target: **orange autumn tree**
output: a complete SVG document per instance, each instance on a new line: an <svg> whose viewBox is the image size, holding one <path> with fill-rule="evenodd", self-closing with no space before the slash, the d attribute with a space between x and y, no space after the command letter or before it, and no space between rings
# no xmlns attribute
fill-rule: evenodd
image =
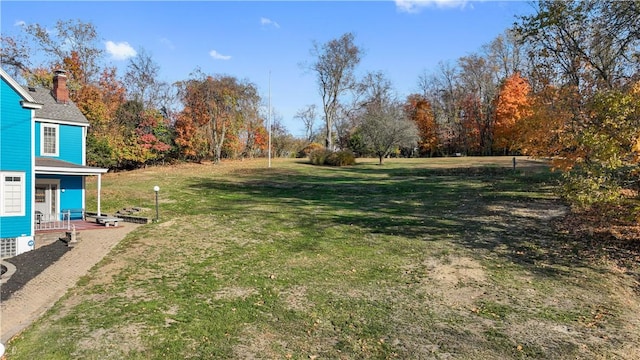
<svg viewBox="0 0 640 360"><path fill-rule="evenodd" d="M254 84L238 81L235 77L225 76L208 76L197 70L189 80L178 83L179 91L184 107L176 122L176 142L179 146L183 156L191 157L200 160L206 157L210 158L216 163L221 160L226 143L231 139L233 147L237 146L238 134L243 129L247 118L253 115L261 101Z"/></svg>
<svg viewBox="0 0 640 360"><path fill-rule="evenodd" d="M531 115L531 111L532 101L530 95L530 87L528 83L519 73L515 73L506 79L500 88L496 101L495 110L495 118L493 138L493 145L495 153L507 154L519 150L517 147L518 139L518 124L525 118Z"/></svg>
<svg viewBox="0 0 640 360"><path fill-rule="evenodd" d="M569 87L559 88L547 84L543 89L531 97L531 111L516 124L516 131L518 138L516 146L525 155L537 157L548 157L553 159L553 167L563 169L568 169L577 157L581 157L575 138L572 109L575 105L576 93Z"/></svg>
<svg viewBox="0 0 640 360"><path fill-rule="evenodd" d="M408 96L404 107L405 113L409 119L415 122L417 126L419 135L418 146L418 150L421 156L426 156L431 157L435 155L438 150L439 144L438 135L438 129L430 102L424 96L417 94L412 94Z"/></svg>
<svg viewBox="0 0 640 360"><path fill-rule="evenodd" d="M264 119L261 117L256 117L249 120L245 125L245 129L239 134L240 142L243 146L242 156L251 158L260 154L267 150L268 135L268 131L264 123Z"/></svg>
<svg viewBox="0 0 640 360"><path fill-rule="evenodd" d="M114 167L118 162L116 150L124 147L124 137L120 127L115 120L116 111L125 101L125 87L117 78L115 68L107 68L102 71L98 84L86 84L78 89L75 93L75 103L91 124L87 138L87 162L93 166Z"/></svg>

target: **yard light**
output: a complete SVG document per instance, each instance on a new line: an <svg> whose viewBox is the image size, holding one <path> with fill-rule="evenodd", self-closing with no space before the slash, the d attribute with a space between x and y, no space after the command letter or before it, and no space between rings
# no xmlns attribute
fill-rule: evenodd
<svg viewBox="0 0 640 360"><path fill-rule="evenodd" d="M155 199L156 213L156 217L155 221L158 222L159 220L159 207L158 196L160 188L160 187L156 185L153 189L155 193Z"/></svg>

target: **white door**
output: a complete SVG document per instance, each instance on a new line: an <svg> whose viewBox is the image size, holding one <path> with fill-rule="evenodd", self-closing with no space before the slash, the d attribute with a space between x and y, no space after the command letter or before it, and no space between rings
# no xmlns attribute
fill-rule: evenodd
<svg viewBox="0 0 640 360"><path fill-rule="evenodd" d="M43 179L36 179L35 192L35 201L36 221L40 215L41 217L40 221L50 221L59 220L59 180Z"/></svg>

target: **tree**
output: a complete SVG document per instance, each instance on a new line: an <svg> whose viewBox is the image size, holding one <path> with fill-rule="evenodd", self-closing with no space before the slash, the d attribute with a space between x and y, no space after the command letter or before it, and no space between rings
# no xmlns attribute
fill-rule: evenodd
<svg viewBox="0 0 640 360"><path fill-rule="evenodd" d="M276 157L288 157L298 152L299 143L287 130L282 121L282 117L278 114L274 112L272 119L271 129L272 135L272 145L275 158Z"/></svg>
<svg viewBox="0 0 640 360"><path fill-rule="evenodd" d="M609 90L597 93L587 106L589 113L589 122L580 133L575 137L576 149L573 153L578 155L572 159L571 166L564 174L564 183L565 195L573 201L583 205L591 205L597 203L615 202L620 199L620 190L624 188L632 188L637 189L640 184L637 175L640 170L638 154L640 134L640 83L636 83L621 90Z"/></svg>
<svg viewBox="0 0 640 360"><path fill-rule="evenodd" d="M30 57L31 51L25 41L6 36L0 36L0 63L12 77L17 78L23 74L28 72L30 67Z"/></svg>
<svg viewBox="0 0 640 360"><path fill-rule="evenodd" d="M363 51L354 43L355 36L351 33L346 33L339 38L331 40L324 44L314 42L311 54L316 60L309 68L316 74L320 93L322 100L325 124L325 147L330 150L333 148L333 136L332 132L337 111L339 107L340 98L345 92L353 87L355 83L354 71L360 60Z"/></svg>
<svg viewBox="0 0 640 360"><path fill-rule="evenodd" d="M184 150L184 154L190 156L200 156L198 149L203 145L201 141L205 141L207 153L217 163L221 160L223 147L231 135L235 140L246 119L256 113L260 99L253 84L238 81L235 77L225 76L209 76L196 71L189 80L178 83L184 108L176 124L177 142Z"/></svg>
<svg viewBox="0 0 640 360"><path fill-rule="evenodd" d="M427 156L431 157L435 155L439 147L438 130L437 124L436 124L431 105L427 98L422 95L417 94L413 94L408 96L404 106L404 111L407 117L415 123L418 130L418 151L421 156Z"/></svg>
<svg viewBox="0 0 640 360"><path fill-rule="evenodd" d="M519 136L517 135L518 123L524 118L528 117L531 113L531 108L530 87L527 81L521 77L518 72L506 79L500 88L495 107L495 114L494 139L493 145L495 150L503 152L505 155L510 151L515 151Z"/></svg>
<svg viewBox="0 0 640 360"><path fill-rule="evenodd" d="M612 88L621 85L621 80L626 79L634 69L633 58L640 40L640 3L636 1L602 1L598 0L568 1L547 0L538 2L534 15L520 17L514 28L523 41L529 42L536 52L539 62L538 66L545 66L555 69L561 81L572 85L583 91L591 91L598 88Z"/></svg>
<svg viewBox="0 0 640 360"><path fill-rule="evenodd" d="M129 59L126 72L124 78L128 85L128 90L134 100L140 102L146 108L150 107L153 103L150 98L152 88L156 83L159 70L159 66L154 62L150 54L147 53L144 49L140 49L137 53L135 57Z"/></svg>
<svg viewBox="0 0 640 360"><path fill-rule="evenodd" d="M94 25L90 23L86 23L79 20L59 20L52 31L38 24L27 25L24 30L35 40L41 51L52 57L51 67L63 67L66 59L78 58L76 62L79 66L79 71L73 71L67 68L71 75L71 80L76 81L82 85L87 84L97 76L100 72L100 66L99 61L104 51L99 47L97 31Z"/></svg>
<svg viewBox="0 0 640 360"><path fill-rule="evenodd" d="M584 204L608 201L614 198L621 178L627 178L626 169L634 167L623 159L634 157L629 153L629 134L621 135L621 130L633 127L635 117L628 101L632 93L626 90L635 86L633 82L638 78L637 51L640 41L640 1L627 2L586 0L582 1L539 1L534 15L521 17L515 28L521 38L530 48L531 59L536 62L535 93L532 116L522 123L525 127L525 133L534 136L525 137L524 148L529 152L554 156L554 166L564 171L566 196Z"/></svg>
<svg viewBox="0 0 640 360"><path fill-rule="evenodd" d="M460 84L464 93L463 99L464 115L462 118L463 122L463 129L466 130L465 137L473 141L467 141L469 150L487 155L491 153L493 138L493 127L495 118L494 107L494 101L497 91L498 82L497 77L496 66L489 59L476 54L472 54L461 58L458 61L460 68Z"/></svg>
<svg viewBox="0 0 640 360"><path fill-rule="evenodd" d="M571 105L574 101L575 93L566 88L559 88L549 85L531 96L531 113L516 124L519 137L517 146L523 154L536 157L549 157L554 158L554 167L567 168L568 159L560 154L567 154L569 149L576 149L574 133L571 128Z"/></svg>
<svg viewBox="0 0 640 360"><path fill-rule="evenodd" d="M414 122L406 118L401 104L394 101L390 101L374 106L369 107L362 117L360 128L365 143L379 159L379 164L383 164L383 159L400 147L414 147L418 138L418 130Z"/></svg>
<svg viewBox="0 0 640 360"><path fill-rule="evenodd" d="M522 72L525 64L523 58L524 46L519 40L519 36L513 29L508 29L505 33L500 35L488 44L483 47L486 54L492 64L495 64L497 75L499 79L505 79L511 76L517 72Z"/></svg>
<svg viewBox="0 0 640 360"><path fill-rule="evenodd" d="M314 137L314 132L315 132L314 128L315 122L317 118L317 113L316 115L317 108L315 104L311 104L300 110L295 114L294 118L300 120L303 124L305 128L305 137L308 142L312 142Z"/></svg>
<svg viewBox="0 0 640 360"><path fill-rule="evenodd" d="M116 68L104 69L97 84L89 84L76 91L75 102L90 124L87 140L87 154L88 162L92 165L107 167L113 167L120 163L116 150L124 145L123 136L120 125L115 122L117 112L125 101L125 92L124 85L116 78Z"/></svg>
<svg viewBox="0 0 640 360"><path fill-rule="evenodd" d="M460 70L451 63L439 63L437 72L430 74L424 74L419 77L418 84L423 96L430 101L435 121L438 127L438 136L443 152L448 154L459 153L466 153L468 149L465 129L462 120L463 111L462 107L463 91L460 81Z"/></svg>

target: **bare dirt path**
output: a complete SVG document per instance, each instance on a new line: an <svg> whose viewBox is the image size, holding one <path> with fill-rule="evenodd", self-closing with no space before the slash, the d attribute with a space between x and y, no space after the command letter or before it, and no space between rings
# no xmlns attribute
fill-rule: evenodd
<svg viewBox="0 0 640 360"><path fill-rule="evenodd" d="M0 303L0 311L1 323L0 327L1 341L4 344L43 314L50 308L84 275L107 254L117 244L130 232L140 225L125 223L117 227L97 230L87 230L80 233L80 240L71 251L66 252L62 257L17 291L7 300Z"/></svg>

